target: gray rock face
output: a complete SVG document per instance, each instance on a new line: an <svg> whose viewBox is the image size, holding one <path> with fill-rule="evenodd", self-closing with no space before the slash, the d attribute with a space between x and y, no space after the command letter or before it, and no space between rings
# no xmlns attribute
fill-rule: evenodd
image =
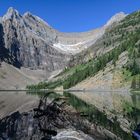
<svg viewBox="0 0 140 140"><path fill-rule="evenodd" d="M7 61L8 55L8 51L5 47L4 36L3 27L1 23L0 24L0 64L1 66L1 62L5 60L6 61Z"/></svg>
<svg viewBox="0 0 140 140"><path fill-rule="evenodd" d="M54 41L56 37L55 32L54 30L53 30L42 21L38 18L34 16L33 16L29 13L27 13L22 16L15 10L12 8L10 8L7 13L2 19L3 33L4 31L5 48L9 50L10 55L14 57L20 64L22 66L26 67L30 67L34 69L40 68L44 68L48 70L49 71L51 71L62 68L66 65L67 59L65 54L63 54L54 48L51 47L51 45Z"/></svg>

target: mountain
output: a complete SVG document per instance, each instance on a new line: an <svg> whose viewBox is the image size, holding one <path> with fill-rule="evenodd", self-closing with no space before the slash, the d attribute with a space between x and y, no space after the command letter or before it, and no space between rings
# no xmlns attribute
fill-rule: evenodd
<svg viewBox="0 0 140 140"><path fill-rule="evenodd" d="M139 48L140 42L140 11L137 11L123 18L119 21L111 23L112 21L116 21L116 17L120 17L118 14L109 21L106 26L109 25L102 36L96 40L96 42L83 51L77 54L72 56L69 62L69 67L53 79L51 83L45 83L41 85L36 85L43 88L47 87L52 88L62 86L67 89L69 88L80 89L87 89L108 90L117 89L130 90L130 88L136 89L140 87L139 81L140 77L140 46Z"/></svg>
<svg viewBox="0 0 140 140"><path fill-rule="evenodd" d="M9 8L7 12L1 19L1 40L2 44L1 48L5 49L5 50L2 54L6 52L7 50L7 61L20 68L21 66L25 67L29 67L33 69L43 68L45 67L49 71L51 71L59 69L63 69L67 64L71 56L76 54L87 48L96 42L96 40L100 38L104 33L106 28L112 24L113 23L120 20L126 16L122 13L118 14L116 19L115 17L103 27L95 30L83 33L62 33L54 29L41 19L39 17L35 16L28 12L23 15L20 15L17 10L13 9L14 8Z"/></svg>
<svg viewBox="0 0 140 140"><path fill-rule="evenodd" d="M30 77L30 73L32 73L32 70L43 70L44 76L44 80L51 76L55 75L60 71L67 67L70 67L81 63L86 60L87 61L91 58L85 57L79 59L78 57L82 55L88 56L87 51L104 35L107 30L116 24L126 16L123 12L119 13L112 17L107 23L107 24L100 28L91 31L79 33L63 33L58 31L54 29L47 23L37 16L30 14L32 13L26 12L25 14L21 15L18 11L11 7L4 16L0 18L0 57L1 63L6 63L12 65L13 71L16 69L14 67L18 68L21 74L20 76L26 75L26 77ZM97 53L99 51L101 52L103 48L99 48L94 47L93 53L95 49ZM18 81L13 85L17 85L21 81L11 77L14 81ZM27 68L28 73L24 73L20 68ZM1 80L3 86L4 84L3 80ZM42 75L41 77L36 79L42 79ZM4 71L1 68L0 71ZM6 65L2 64L1 66ZM10 67L12 66L7 66ZM5 80L6 82L6 77ZM53 75L52 74L53 71Z"/></svg>
<svg viewBox="0 0 140 140"><path fill-rule="evenodd" d="M10 57L10 63L13 63L16 67L20 68L21 66L25 67L29 67L33 69L43 68L46 67L48 71L52 71L61 67L63 68L63 66L67 61L66 55L55 49L55 48L51 47L52 41L53 43L56 39L55 31L51 28L44 22L42 20L35 16L33 16L29 13L27 13L22 16L17 11L12 8L10 8L6 14L2 18L2 27L3 33L4 47L8 52L9 57ZM9 62L9 58L7 58L8 60Z"/></svg>

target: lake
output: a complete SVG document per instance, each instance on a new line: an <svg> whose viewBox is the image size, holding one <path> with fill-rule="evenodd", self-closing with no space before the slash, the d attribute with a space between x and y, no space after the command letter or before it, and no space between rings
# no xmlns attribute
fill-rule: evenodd
<svg viewBox="0 0 140 140"><path fill-rule="evenodd" d="M80 92L76 91L78 92L73 92L69 93L67 92L51 95L50 99L51 98L58 96L63 96L68 97L68 104L72 105L77 111L82 112L86 115L86 119L93 123L95 123L103 127L104 127L115 134L121 137L122 137L122 139L127 137L127 140L131 140L130 134L132 130L136 127L136 125L140 123L140 94L139 92L117 91L88 91ZM0 116L1 118L6 116L16 111L25 112L26 112L38 106L38 104L40 97L44 94L46 94L46 92L28 92L28 93L21 91L16 92L10 91L3 91L1 92L0 93Z"/></svg>

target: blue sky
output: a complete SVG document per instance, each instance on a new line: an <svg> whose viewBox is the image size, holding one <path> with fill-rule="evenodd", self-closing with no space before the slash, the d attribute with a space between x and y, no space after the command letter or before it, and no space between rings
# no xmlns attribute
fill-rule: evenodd
<svg viewBox="0 0 140 140"><path fill-rule="evenodd" d="M80 32L85 31L99 27L105 24L114 14L122 11L126 13L130 13L139 9L140 9L140 0L0 0L0 16L4 15L9 7L13 7L19 11L22 14L27 11L29 11L34 14L37 15L43 19L56 29L63 32Z"/></svg>

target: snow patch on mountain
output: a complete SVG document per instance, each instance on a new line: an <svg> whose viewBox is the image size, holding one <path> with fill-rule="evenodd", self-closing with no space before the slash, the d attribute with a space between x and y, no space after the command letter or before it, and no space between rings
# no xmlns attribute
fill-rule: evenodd
<svg viewBox="0 0 140 140"><path fill-rule="evenodd" d="M102 36L105 32L105 28L104 27L100 29L96 34L92 35L93 36L82 41L80 41L76 43L70 44L62 43L61 41L57 43L54 43L53 46L54 48L62 51L65 53L70 53L75 54L80 52L85 49L86 49L95 43L98 39L102 37Z"/></svg>
<svg viewBox="0 0 140 140"><path fill-rule="evenodd" d="M80 51L80 48L79 47L84 44L86 43L83 42L78 42L80 43L72 44L68 45L59 43L53 44L53 47L63 51L63 52L72 53L76 53Z"/></svg>

